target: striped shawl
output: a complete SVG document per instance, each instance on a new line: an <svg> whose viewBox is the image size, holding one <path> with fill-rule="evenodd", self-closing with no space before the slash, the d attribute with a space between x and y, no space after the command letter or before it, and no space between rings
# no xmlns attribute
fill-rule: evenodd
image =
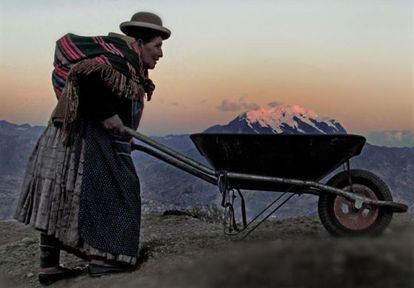
<svg viewBox="0 0 414 288"><path fill-rule="evenodd" d="M140 55L141 51L136 43L128 43L119 37L107 36L85 37L72 34L67 34L59 39L56 44L54 64L54 70L52 74L52 82L58 103L52 115L52 121L63 123L63 128L65 132L64 142L69 144L77 118L79 101L79 78L88 75L93 72L100 71L102 79L107 86L120 97L143 101L146 92L150 96L154 87L153 83L148 77L148 72L143 66Z"/></svg>

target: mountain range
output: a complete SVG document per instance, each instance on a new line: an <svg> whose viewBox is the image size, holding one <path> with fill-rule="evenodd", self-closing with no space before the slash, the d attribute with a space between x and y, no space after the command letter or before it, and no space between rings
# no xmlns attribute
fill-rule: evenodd
<svg viewBox="0 0 414 288"><path fill-rule="evenodd" d="M387 130L385 131L376 131L372 132L367 135L367 139L369 142L379 146L398 147L414 147L414 132L406 130ZM414 125L414 119L412 124Z"/></svg>
<svg viewBox="0 0 414 288"><path fill-rule="evenodd" d="M141 194L144 212L205 206L219 203L219 194L216 186L198 179L159 160L137 151L133 156L141 184ZM282 105L268 109L260 108L242 113L227 124L213 126L205 130L204 133L259 133L274 134L278 133L293 134L346 134L346 130L338 121L328 118L321 118L314 112L295 105ZM25 168L25 164L38 138L45 128L40 126L20 125L13 124L6 121L0 121L0 219L10 218L15 206ZM399 148L383 147L366 144L361 154L351 160L351 167L369 170L381 177L391 188L395 199L406 203L414 210L414 148ZM169 135L162 137L151 137L156 141L176 150L193 159L208 165L206 161L196 149L188 135ZM279 217L286 217L316 214L317 198L311 195L302 195L295 201L291 201L280 210ZM249 216L260 210L276 197L279 193L273 193L253 191L244 191Z"/></svg>

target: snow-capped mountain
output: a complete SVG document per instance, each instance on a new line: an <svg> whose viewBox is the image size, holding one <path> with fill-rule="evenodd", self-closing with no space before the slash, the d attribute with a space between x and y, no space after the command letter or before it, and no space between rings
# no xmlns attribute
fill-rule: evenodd
<svg viewBox="0 0 414 288"><path fill-rule="evenodd" d="M216 125L211 127L204 131L204 133L242 133L265 134L346 134L347 132L340 123L333 119L319 117L314 111L295 105L282 104L272 108L260 108L242 113L226 125Z"/></svg>

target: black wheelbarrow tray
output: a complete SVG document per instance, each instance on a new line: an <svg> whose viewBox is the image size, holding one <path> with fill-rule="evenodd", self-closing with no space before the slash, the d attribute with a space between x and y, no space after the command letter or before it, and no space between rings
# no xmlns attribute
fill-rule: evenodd
<svg viewBox="0 0 414 288"><path fill-rule="evenodd" d="M144 144L134 143L131 148L144 152L208 182L218 186L223 198L222 205L233 213L233 201L236 190L242 198L243 223L246 228L244 201L240 189L280 192L291 194L313 194L319 196L318 209L320 219L327 231L336 236L376 235L382 232L390 222L394 212L407 212L407 205L394 202L389 188L384 181L370 171L350 169L349 159L354 156L359 155L365 143L365 138L358 135L291 135L281 134L277 135L243 134L194 134L190 136L200 153L204 156L214 169L187 157L169 148L134 130L127 128L127 133ZM324 185L320 180L342 165L344 170L331 177ZM239 232L232 213L228 229Z"/></svg>

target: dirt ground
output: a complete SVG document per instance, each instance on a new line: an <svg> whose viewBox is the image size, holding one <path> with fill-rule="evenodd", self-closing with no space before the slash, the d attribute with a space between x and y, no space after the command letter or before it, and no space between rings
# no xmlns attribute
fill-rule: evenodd
<svg viewBox="0 0 414 288"><path fill-rule="evenodd" d="M74 287L78 288L95 287L218 287L410 287L414 287L414 214L395 215L392 223L382 236L373 238L334 238L325 231L318 219L306 217L267 222L244 241L233 241L223 236L221 225L202 221L188 216L169 216L153 215L144 217L141 244L145 249L147 258L135 272L95 278L91 278L86 274L76 278L55 283L52 287ZM0 226L0 287L41 287L37 282L38 260L38 233L14 221L1 221ZM62 253L62 263L67 267L87 264L73 256Z"/></svg>

